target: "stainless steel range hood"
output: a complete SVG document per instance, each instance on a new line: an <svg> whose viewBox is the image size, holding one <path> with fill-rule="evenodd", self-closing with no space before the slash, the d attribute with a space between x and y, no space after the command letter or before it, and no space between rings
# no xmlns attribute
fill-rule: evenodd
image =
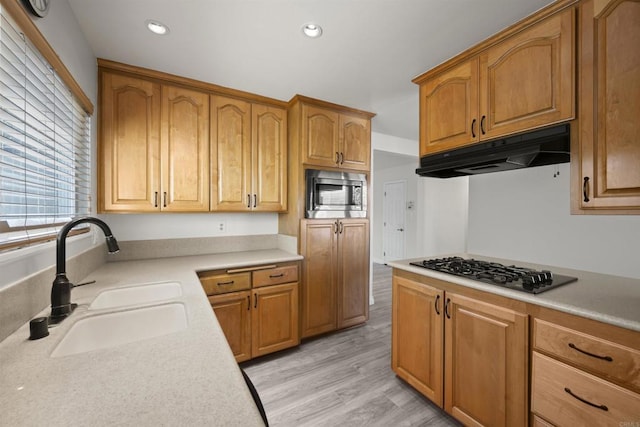
<svg viewBox="0 0 640 427"><path fill-rule="evenodd" d="M570 127L568 123L554 126L504 138L483 142L469 146L421 157L420 166L416 171L418 175L430 177L445 178L486 173L561 163L570 162Z"/></svg>

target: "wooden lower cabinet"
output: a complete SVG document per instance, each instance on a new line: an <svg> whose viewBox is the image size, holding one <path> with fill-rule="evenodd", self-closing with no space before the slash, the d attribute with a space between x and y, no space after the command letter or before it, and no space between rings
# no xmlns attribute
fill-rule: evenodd
<svg viewBox="0 0 640 427"><path fill-rule="evenodd" d="M531 411L534 415L557 427L581 425L598 426L634 426L640 424L640 333L595 321L549 310L539 310L534 316L532 327Z"/></svg>
<svg viewBox="0 0 640 427"><path fill-rule="evenodd" d="M427 278L411 278L394 273L392 312L392 368L396 374L466 425L481 426L526 426L528 421L528 316L514 310L442 289L439 285L445 282L432 282Z"/></svg>
<svg viewBox="0 0 640 427"><path fill-rule="evenodd" d="M202 284L214 312L237 362L240 362L298 345L300 341L299 326L298 262L280 266L252 267L229 273L224 270L198 273ZM247 290L237 290L233 287L245 286ZM226 287L226 291L219 288Z"/></svg>
<svg viewBox="0 0 640 427"><path fill-rule="evenodd" d="M229 345L238 363L251 359L251 316L250 307L251 291L243 291L213 296L208 298Z"/></svg>
<svg viewBox="0 0 640 427"><path fill-rule="evenodd" d="M321 220L302 220L301 228L300 251L305 258L303 275L301 336L304 338L360 324L368 319L369 293L369 223L367 219L337 219Z"/></svg>

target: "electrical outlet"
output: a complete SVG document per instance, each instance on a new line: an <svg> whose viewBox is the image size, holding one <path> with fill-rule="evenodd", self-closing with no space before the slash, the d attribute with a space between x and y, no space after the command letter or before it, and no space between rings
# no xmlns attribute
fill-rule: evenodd
<svg viewBox="0 0 640 427"><path fill-rule="evenodd" d="M218 224L218 231L222 233L226 232L226 222L222 221L219 221Z"/></svg>

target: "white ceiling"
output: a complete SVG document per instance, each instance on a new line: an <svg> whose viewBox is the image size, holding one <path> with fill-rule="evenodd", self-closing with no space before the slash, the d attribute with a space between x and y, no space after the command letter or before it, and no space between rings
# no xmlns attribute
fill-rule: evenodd
<svg viewBox="0 0 640 427"><path fill-rule="evenodd" d="M375 132L418 140L418 89L411 79L549 3L551 0L143 0L68 0L96 56L192 78L287 101L297 93L376 113L371 126ZM155 36L145 28L146 19L160 20L171 28L168 36ZM324 28L324 35L317 39L306 38L301 31L302 24L315 22Z"/></svg>

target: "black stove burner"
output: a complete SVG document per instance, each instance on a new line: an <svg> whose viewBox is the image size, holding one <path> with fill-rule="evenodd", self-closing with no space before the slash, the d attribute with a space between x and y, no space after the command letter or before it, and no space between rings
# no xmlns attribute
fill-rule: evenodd
<svg viewBox="0 0 640 427"><path fill-rule="evenodd" d="M492 284L533 294L537 294L577 280L577 278L555 274L547 270L540 271L513 265L507 266L497 263L458 257L449 257L413 262L409 264L433 270L451 274Z"/></svg>

